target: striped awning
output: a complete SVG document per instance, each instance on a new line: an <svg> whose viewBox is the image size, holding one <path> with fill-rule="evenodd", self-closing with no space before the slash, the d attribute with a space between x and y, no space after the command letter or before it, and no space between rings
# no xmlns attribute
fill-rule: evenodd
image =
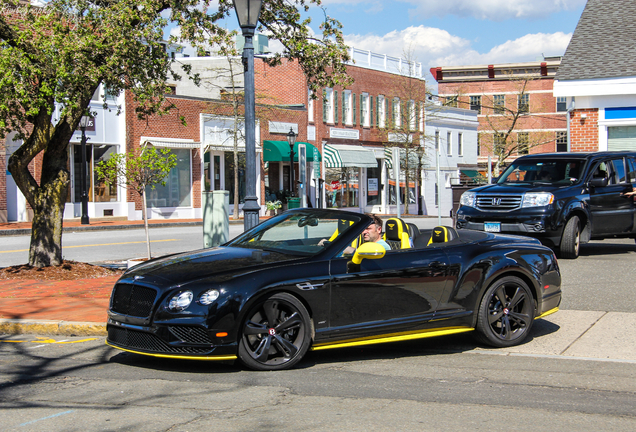
<svg viewBox="0 0 636 432"><path fill-rule="evenodd" d="M392 148L390 147L385 147L384 150L384 161L385 165L388 169L392 169L393 168L392 161Z"/></svg>
<svg viewBox="0 0 636 432"><path fill-rule="evenodd" d="M323 153L326 168L360 167L367 168L377 168L378 164L373 151L364 148L360 146L333 144L328 144L324 146Z"/></svg>
<svg viewBox="0 0 636 432"><path fill-rule="evenodd" d="M162 137L144 137L142 136L139 143L143 146L146 142L156 147L173 148L201 149L201 143L193 140L187 139L166 138Z"/></svg>

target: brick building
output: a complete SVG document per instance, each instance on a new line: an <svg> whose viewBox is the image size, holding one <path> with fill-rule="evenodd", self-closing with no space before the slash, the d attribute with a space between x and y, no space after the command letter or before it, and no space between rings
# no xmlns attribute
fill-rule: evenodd
<svg viewBox="0 0 636 432"><path fill-rule="evenodd" d="M542 61L507 64L465 66L444 66L430 69L438 84L438 92L445 105L466 108L478 112L479 132L478 159L483 166L487 161L489 156L494 157L500 149L507 146L509 150L506 160L511 160L522 154L564 151L568 150L567 133L567 111L570 106L570 100L565 97L556 97L553 93L554 79L561 62L561 57L552 57Z"/></svg>
<svg viewBox="0 0 636 432"><path fill-rule="evenodd" d="M554 88L555 96L574 100L570 123L571 139L571 147L572 151L636 150L636 56L630 48L636 39L636 3L632 0L589 0L581 16L557 73Z"/></svg>
<svg viewBox="0 0 636 432"><path fill-rule="evenodd" d="M290 188L290 154L287 135L291 129L296 135L294 165L296 194L307 198L309 204L394 214L397 185L389 179L391 172L385 162L385 145L393 139L391 134L396 124L408 122L407 133L414 143L423 143L425 86L420 65L409 64L400 59L352 49L356 65L348 65L348 71L355 81L351 86L325 89L314 99L309 92L304 74L296 63L286 62L275 68L256 58L257 128L257 160L263 161L257 168L257 190L262 209L266 200L274 199L276 193ZM167 98L176 108L169 114L139 121L136 117L130 94L112 95L102 88L96 91L89 109L96 114L90 127L86 129L87 146L89 217L111 217L141 218L141 204L138 197L120 187L107 186L95 176L94 166L111 155L136 149L147 143L172 150L178 157L178 165L167 178L167 184L148 192L149 216L153 218L200 218L202 194L205 190L230 190L230 205L234 200L234 121L231 114L232 86L239 95L242 90L242 68L238 68L235 82L217 78L205 80L228 59L200 58L179 58L179 63L189 63L195 72L200 72L205 83L202 87L193 87L188 80L171 83L175 93ZM80 146L82 135L78 130L69 144L69 167L71 181L64 219L80 217ZM5 194L0 202L0 213L7 220L29 220L28 208L16 186L3 176ZM239 210L244 192L244 143L239 139ZM299 185L298 151L303 145L306 151L306 181ZM10 141L2 155L7 157L22 143ZM403 180L399 185L402 203L406 196ZM411 214L417 210L416 200L409 199ZM115 105L124 107L121 115L116 115ZM411 86L412 93L403 92L407 81ZM418 121L404 121L406 112ZM238 123L239 136L243 125Z"/></svg>

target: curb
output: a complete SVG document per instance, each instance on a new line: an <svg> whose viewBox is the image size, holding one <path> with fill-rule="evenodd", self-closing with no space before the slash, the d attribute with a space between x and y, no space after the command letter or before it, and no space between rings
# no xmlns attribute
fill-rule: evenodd
<svg viewBox="0 0 636 432"><path fill-rule="evenodd" d="M33 334L54 335L77 336L107 336L106 323L81 322L50 320L9 319L0 319L0 334Z"/></svg>

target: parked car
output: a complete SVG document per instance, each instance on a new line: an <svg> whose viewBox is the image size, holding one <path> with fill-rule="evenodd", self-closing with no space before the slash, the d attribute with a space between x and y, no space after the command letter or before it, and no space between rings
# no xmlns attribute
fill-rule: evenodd
<svg viewBox="0 0 636 432"><path fill-rule="evenodd" d="M619 237L636 238L634 198L623 195L632 191L636 178L636 152L597 152L592 153L564 153L531 155L520 157L507 167L496 183L469 190L462 195L457 213L456 227L489 232L525 235L537 238L550 247L559 249L561 258L578 258L580 245L591 240Z"/></svg>
<svg viewBox="0 0 636 432"><path fill-rule="evenodd" d="M387 242L396 248L388 251L378 244L370 242L361 244L352 256L343 256L344 249L356 241L373 220L367 215L336 210L294 209L269 219L222 246L155 259L131 268L118 280L113 290L108 314L107 343L116 348L144 355L204 360L240 360L246 367L258 370L285 370L300 361L309 349L318 350L415 339L475 331L482 342L493 346L506 347L521 343L527 338L534 320L557 311L561 298L561 278L557 260L553 252L535 239L440 227L424 232L395 218L387 220Z"/></svg>

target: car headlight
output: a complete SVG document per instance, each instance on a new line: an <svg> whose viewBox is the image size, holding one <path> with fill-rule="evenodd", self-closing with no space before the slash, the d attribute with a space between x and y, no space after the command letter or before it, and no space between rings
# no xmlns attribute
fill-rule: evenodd
<svg viewBox="0 0 636 432"><path fill-rule="evenodd" d="M523 200L522 207L537 207L546 206L554 202L554 196L552 193L544 192L539 192L535 193L525 193Z"/></svg>
<svg viewBox="0 0 636 432"><path fill-rule="evenodd" d="M204 305L209 305L213 303L220 296L219 291L215 290L214 288L203 293L199 298L199 302Z"/></svg>
<svg viewBox="0 0 636 432"><path fill-rule="evenodd" d="M193 297L192 291L188 290L180 293L172 297L169 303L168 308L172 311L181 311L187 308L191 304Z"/></svg>
<svg viewBox="0 0 636 432"><path fill-rule="evenodd" d="M474 192L467 191L462 194L460 200L460 205L464 206L475 207L476 193Z"/></svg>

